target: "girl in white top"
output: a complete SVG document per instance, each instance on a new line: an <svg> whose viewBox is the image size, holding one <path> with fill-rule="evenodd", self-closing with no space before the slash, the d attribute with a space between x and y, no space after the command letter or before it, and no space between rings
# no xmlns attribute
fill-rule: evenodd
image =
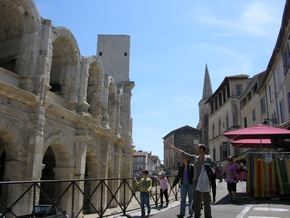
<svg viewBox="0 0 290 218"><path fill-rule="evenodd" d="M161 202L160 207L163 207L163 195L164 195L166 202L165 208L166 207L167 207L169 203L168 196L168 181L165 175L165 173L166 172L162 171L159 173L159 177L154 176L156 177L155 178L159 181L160 187L160 200Z"/></svg>

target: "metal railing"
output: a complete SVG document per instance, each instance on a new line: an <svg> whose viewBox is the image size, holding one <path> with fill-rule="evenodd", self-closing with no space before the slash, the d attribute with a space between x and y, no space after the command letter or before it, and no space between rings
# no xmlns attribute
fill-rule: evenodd
<svg viewBox="0 0 290 218"><path fill-rule="evenodd" d="M68 213L70 217L77 217L81 215L96 214L100 217L104 217L108 215L109 208L113 208L125 216L129 210L140 208L139 196L135 195L139 191L133 178L119 178L115 179L96 179L74 180L50 180L26 181L0 182L0 213L7 217L17 217L24 214L27 214L29 207L33 217L35 212L34 209L37 204L49 204L58 207L61 212L64 216ZM152 181L151 202L157 206L159 201L159 182L152 176ZM170 200L178 200L178 187L171 189L171 185L174 179L174 176L168 176L168 194Z"/></svg>

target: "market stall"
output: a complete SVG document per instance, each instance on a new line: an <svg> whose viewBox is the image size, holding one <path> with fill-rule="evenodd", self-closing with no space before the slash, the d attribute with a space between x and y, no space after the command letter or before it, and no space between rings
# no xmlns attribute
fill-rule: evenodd
<svg viewBox="0 0 290 218"><path fill-rule="evenodd" d="M290 156L289 152L284 152L290 149L290 142L286 140L290 139L290 131L280 128L262 125L255 126L224 133L225 136L232 140L230 142L234 147L253 148L259 148L260 152L249 152L246 157L247 167L248 172L247 175L247 193L255 198L264 197L273 197L290 196ZM280 150L282 147L284 151ZM261 152L262 151L268 151L266 152Z"/></svg>

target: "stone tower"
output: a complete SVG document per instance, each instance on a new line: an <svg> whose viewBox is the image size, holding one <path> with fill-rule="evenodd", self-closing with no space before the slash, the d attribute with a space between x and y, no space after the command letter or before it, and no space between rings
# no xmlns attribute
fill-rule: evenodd
<svg viewBox="0 0 290 218"><path fill-rule="evenodd" d="M113 77L116 83L120 82L129 81L129 70L130 48L130 36L126 35L108 35L98 34L97 54L102 63L105 72L109 75Z"/></svg>
<svg viewBox="0 0 290 218"><path fill-rule="evenodd" d="M212 88L209 73L208 68L206 63L205 70L204 80L203 89L202 98L199 102L199 123L197 127L197 129L201 130L202 132L202 136L201 143L202 143L208 146L208 128L209 124L208 122L209 110L209 105L204 103L209 99L212 94Z"/></svg>

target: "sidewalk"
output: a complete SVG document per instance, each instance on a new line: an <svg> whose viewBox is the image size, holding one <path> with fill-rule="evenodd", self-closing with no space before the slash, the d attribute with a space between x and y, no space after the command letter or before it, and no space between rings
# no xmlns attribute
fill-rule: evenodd
<svg viewBox="0 0 290 218"><path fill-rule="evenodd" d="M111 218L130 217L140 217L141 213L140 205L139 205L137 201L130 203L131 210L128 210L126 216L124 216L119 212L121 211L114 211L114 209L109 209L111 210L106 217ZM163 212L175 207L179 207L180 203L179 197L177 201L173 200L171 200L168 206L169 207L161 207L163 208L151 204L151 215L155 215L161 212ZM218 183L217 181L217 187L216 202L218 202L225 197L228 193L225 187L226 187L226 182ZM238 186L237 185L238 190L236 191L240 192L244 192L246 196L246 182L240 182Z"/></svg>

